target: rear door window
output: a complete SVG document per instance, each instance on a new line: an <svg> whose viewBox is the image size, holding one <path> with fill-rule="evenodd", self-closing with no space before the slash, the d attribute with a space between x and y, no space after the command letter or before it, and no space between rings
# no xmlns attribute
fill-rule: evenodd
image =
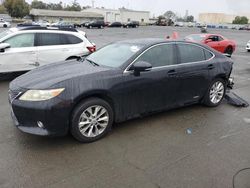
<svg viewBox="0 0 250 188"><path fill-rule="evenodd" d="M182 43L181 44L177 44L178 49L179 53L179 63L186 63L197 62L206 60L205 53L204 54L204 49L198 46L190 44L186 44Z"/></svg>
<svg viewBox="0 0 250 188"><path fill-rule="evenodd" d="M33 33L24 33L26 34L22 34L16 35L4 41L6 43L10 44L11 48L17 48L28 47L32 47L34 46L34 42L35 34Z"/></svg>
<svg viewBox="0 0 250 188"><path fill-rule="evenodd" d="M38 36L38 46L48 46L59 45L63 45L63 41L61 39L60 34L52 33L39 33Z"/></svg>
<svg viewBox="0 0 250 188"><path fill-rule="evenodd" d="M83 42L83 40L73 35L67 34L48 33L47 33L40 33L38 36L38 46L45 46L62 45L75 44L79 44L79 43Z"/></svg>

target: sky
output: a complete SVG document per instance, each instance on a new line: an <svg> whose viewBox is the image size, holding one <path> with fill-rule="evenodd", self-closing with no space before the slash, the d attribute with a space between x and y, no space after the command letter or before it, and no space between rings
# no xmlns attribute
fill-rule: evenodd
<svg viewBox="0 0 250 188"><path fill-rule="evenodd" d="M158 16L165 13L167 10L171 10L177 13L181 16L184 16L187 9L189 11L189 15L193 15L197 17L199 13L204 12L228 13L231 14L248 13L250 10L250 0L94 0L95 7L115 8L114 9L123 7L131 9L140 10L147 10L151 12L151 16ZM78 0L81 6L92 5L92 0ZM60 1L60 0L42 0L45 2L49 2L56 3ZM70 3L74 0L61 0L64 3ZM32 0L28 0L29 3Z"/></svg>

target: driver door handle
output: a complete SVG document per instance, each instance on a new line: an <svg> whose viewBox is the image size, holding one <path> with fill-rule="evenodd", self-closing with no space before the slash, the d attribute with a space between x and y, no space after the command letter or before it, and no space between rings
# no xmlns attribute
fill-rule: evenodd
<svg viewBox="0 0 250 188"><path fill-rule="evenodd" d="M215 68L213 64L209 64L211 65L208 65L208 69L211 70Z"/></svg>
<svg viewBox="0 0 250 188"><path fill-rule="evenodd" d="M177 74L176 70L172 69L173 70L169 70L168 73L169 76L172 76Z"/></svg>

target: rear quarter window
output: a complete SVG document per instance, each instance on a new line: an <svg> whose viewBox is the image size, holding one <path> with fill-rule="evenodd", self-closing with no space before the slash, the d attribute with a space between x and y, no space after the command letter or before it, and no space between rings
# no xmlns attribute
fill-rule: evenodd
<svg viewBox="0 0 250 188"><path fill-rule="evenodd" d="M206 60L208 60L212 58L213 56L213 54L207 50L204 50Z"/></svg>
<svg viewBox="0 0 250 188"><path fill-rule="evenodd" d="M197 62L206 60L205 53L204 54L204 49L196 45L188 44L177 44L177 45L179 52L179 59L180 63L186 63Z"/></svg>
<svg viewBox="0 0 250 188"><path fill-rule="evenodd" d="M65 35L65 36L67 39L67 44L78 44L83 42L83 40L73 35L67 35L69 34Z"/></svg>

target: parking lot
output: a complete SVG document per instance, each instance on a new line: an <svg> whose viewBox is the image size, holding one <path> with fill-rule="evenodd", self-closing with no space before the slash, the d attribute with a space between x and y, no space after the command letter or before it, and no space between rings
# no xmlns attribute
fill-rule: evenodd
<svg viewBox="0 0 250 188"><path fill-rule="evenodd" d="M250 166L250 149L249 145L250 135L250 108L237 108L228 104L224 101L218 108L210 108L199 105L173 110L115 125L109 135L102 140L89 144L80 144L70 136L59 138L51 138L34 136L23 133L13 126L8 101L8 87L9 81L0 81L0 187L85 187L109 187L170 188L225 188L232 187L232 177L239 170ZM97 48L114 41L127 39L151 37L163 38L175 31L182 37L192 33L200 33L198 28L181 28L149 26L136 29L112 28L85 30L89 39L96 44ZM232 75L235 79L235 85L234 92L250 102L250 53L246 53L245 46L250 39L249 31L210 29L210 33L219 33L237 42L237 51L232 57L235 63ZM250 171L244 171L236 178L236 188L249 187L250 183Z"/></svg>

